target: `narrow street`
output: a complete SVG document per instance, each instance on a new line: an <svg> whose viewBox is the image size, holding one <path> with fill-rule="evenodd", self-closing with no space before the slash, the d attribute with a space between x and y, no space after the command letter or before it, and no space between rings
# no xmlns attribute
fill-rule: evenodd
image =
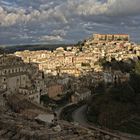
<svg viewBox="0 0 140 140"><path fill-rule="evenodd" d="M81 125L88 128L91 127L95 129L101 130L99 129L101 128L99 128L93 124L90 124L87 119L86 117L86 113L87 105L84 105L75 110L72 114L73 121L76 122Z"/></svg>
<svg viewBox="0 0 140 140"><path fill-rule="evenodd" d="M60 115L64 108L65 108L73 104L74 103L69 103L65 105L65 106L57 108L56 110L55 108L55 113L56 113L58 118L60 119Z"/></svg>
<svg viewBox="0 0 140 140"><path fill-rule="evenodd" d="M79 123L81 125L83 125L87 127L91 126L87 120L86 115L87 104L86 104L84 105L83 105L74 111L72 114L73 121ZM96 96L97 95L99 95L97 93L93 95L89 98L92 98Z"/></svg>

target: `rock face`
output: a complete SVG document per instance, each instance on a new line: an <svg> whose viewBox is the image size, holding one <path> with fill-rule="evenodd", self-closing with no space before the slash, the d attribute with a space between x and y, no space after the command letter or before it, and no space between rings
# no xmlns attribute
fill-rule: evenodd
<svg viewBox="0 0 140 140"><path fill-rule="evenodd" d="M29 111L25 116L22 111L17 113L13 112L14 111L10 109L11 105L10 103L10 108L5 102L5 106L3 106L3 109L0 105L0 140L85 140L83 139L92 140L102 140L106 139L111 140L114 138L117 138L117 140L120 140L120 137L111 135L107 135L106 133L101 133L100 131L96 130L88 129L79 125L75 125L71 123L65 121L61 121L59 120L48 124L47 122L43 121L43 124L42 121L34 120L36 119L31 117L27 117L31 112ZM41 113L42 111L45 112L44 108L38 107L38 112ZM30 108L31 110L31 107L36 107L34 106L30 106Z"/></svg>
<svg viewBox="0 0 140 140"><path fill-rule="evenodd" d="M14 111L10 109L11 105L10 104L10 108L6 103L5 106L0 106L0 140L56 140L73 139L80 139L85 138L94 140L95 139L93 135L88 133L89 132L85 129L78 127L76 127L71 124L67 122L62 121L54 122L52 124L43 122L37 121L33 118L28 117L23 114L23 111L22 113L20 112L17 113L13 112ZM41 111L45 112L45 110L44 109L40 107L41 108L37 107L39 113L43 112ZM28 115L28 114L29 113L25 114Z"/></svg>
<svg viewBox="0 0 140 140"><path fill-rule="evenodd" d="M87 132L86 131L79 128L75 128L71 125L68 123L64 122L59 124L59 121L58 124L60 125L48 126L44 124L40 124L33 120L29 120L25 119L21 115L10 112L10 113L7 112L3 113L5 114L1 113L0 118L0 139L15 140L19 140L23 139L28 140L57 140L57 139L59 140L68 138L77 139L83 136L84 137L89 138L93 136ZM94 136L92 139L94 140Z"/></svg>

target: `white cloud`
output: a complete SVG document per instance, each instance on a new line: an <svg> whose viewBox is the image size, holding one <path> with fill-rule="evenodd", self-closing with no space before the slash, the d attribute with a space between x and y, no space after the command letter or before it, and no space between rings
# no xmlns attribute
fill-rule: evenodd
<svg viewBox="0 0 140 140"><path fill-rule="evenodd" d="M140 13L140 0L108 0L105 2L104 2L101 0L65 0L67 1L63 1L58 4L54 6L53 4L53 2L48 3L48 5L53 5L53 6L46 7L45 3L43 8L43 5L38 6L40 10L34 9L31 10L30 13L27 13L27 10L26 10L22 8L15 9L15 11L9 13L7 10L2 8L2 5L0 8L0 25L4 26L8 26L13 25L20 22L26 23L33 20L39 21L42 20L54 20L65 23L66 25L69 21L73 21L75 19L79 18L79 16L95 16L99 15L114 16L120 16L136 14Z"/></svg>
<svg viewBox="0 0 140 140"><path fill-rule="evenodd" d="M55 35L66 36L67 32L68 31L61 29L57 29L59 30L53 30L52 33L53 34Z"/></svg>
<svg viewBox="0 0 140 140"><path fill-rule="evenodd" d="M57 35L44 35L46 36L41 36L40 39L40 41L63 41L63 38L61 36Z"/></svg>
<svg viewBox="0 0 140 140"><path fill-rule="evenodd" d="M40 12L38 10L34 10L30 13L28 13L27 15L26 10L22 9L17 9L17 10L13 12L9 12L4 9L5 8L0 7L0 25L3 26L10 26L20 22L22 23L26 23L33 20L38 18L40 16Z"/></svg>
<svg viewBox="0 0 140 140"><path fill-rule="evenodd" d="M91 16L102 15L109 15L107 16L114 15L127 15L136 14L140 13L140 0L108 0L105 2L104 2L100 0L76 0L78 1L72 0L68 0L66 4L65 2L62 6L61 4L62 9L64 9L72 13L74 13L78 15L82 15L86 16L93 15Z"/></svg>
<svg viewBox="0 0 140 140"><path fill-rule="evenodd" d="M106 12L107 14L114 15L126 15L139 14L140 12L140 0L108 0L108 10Z"/></svg>

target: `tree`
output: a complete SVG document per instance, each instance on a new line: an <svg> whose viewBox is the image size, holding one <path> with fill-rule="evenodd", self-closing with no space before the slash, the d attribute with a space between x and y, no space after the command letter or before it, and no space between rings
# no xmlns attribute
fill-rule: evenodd
<svg viewBox="0 0 140 140"><path fill-rule="evenodd" d="M137 61L135 65L135 73L139 75L140 75L140 61Z"/></svg>
<svg viewBox="0 0 140 140"><path fill-rule="evenodd" d="M95 89L95 93L104 93L105 91L105 86L104 82L100 82L96 88Z"/></svg>
<svg viewBox="0 0 140 140"><path fill-rule="evenodd" d="M0 48L0 54L4 54L5 50L4 52L4 49Z"/></svg>
<svg viewBox="0 0 140 140"><path fill-rule="evenodd" d="M107 63L106 58L102 58L98 60L100 61L97 63L101 66L105 66Z"/></svg>
<svg viewBox="0 0 140 140"><path fill-rule="evenodd" d="M134 90L136 94L139 93L140 93L140 75L139 75L135 73L131 73L130 78L130 79L129 83Z"/></svg>
<svg viewBox="0 0 140 140"><path fill-rule="evenodd" d="M112 100L119 102L125 103L129 102L133 102L135 95L135 93L133 89L129 84L125 83L124 84L120 84L112 87L109 89L108 94L110 94L112 96Z"/></svg>
<svg viewBox="0 0 140 140"><path fill-rule="evenodd" d="M90 63L82 63L81 65L84 67L90 67Z"/></svg>

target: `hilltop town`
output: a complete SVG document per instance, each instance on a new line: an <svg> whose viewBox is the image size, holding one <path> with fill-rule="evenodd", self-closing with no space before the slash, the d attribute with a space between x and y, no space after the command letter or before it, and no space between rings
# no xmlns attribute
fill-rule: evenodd
<svg viewBox="0 0 140 140"><path fill-rule="evenodd" d="M100 34L94 34L91 38L84 41L78 46L69 46L65 49L62 47L57 48L56 50L50 51L46 50L36 51L28 51L28 50L16 52L13 54L6 55L1 55L0 60L1 68L0 73L2 78L0 80L0 90L5 92L8 94L17 92L22 95L35 102L40 103L40 96L47 94L50 98L57 99L59 95L67 94L69 92L73 92L78 93L72 97L73 101L78 101L87 97L91 95L91 89L88 87L97 86L99 82L103 81L106 83L113 83L119 80L123 82L129 80L130 75L129 73L118 70L104 69L101 63L104 61L110 62L114 59L120 62L129 62L130 60L137 61L140 55L140 46L130 41L130 36L123 34L116 35ZM80 92L85 91L85 94Z"/></svg>
<svg viewBox="0 0 140 140"><path fill-rule="evenodd" d="M106 60L104 61L112 62L110 61L114 59L117 61L122 61L137 60L140 55L140 46L130 41L130 36L128 35L123 35L121 34L117 35L94 34L91 38L86 40L83 42L78 46L69 46L65 49L62 47L57 48L56 50L50 51L45 50L41 51L29 51L27 50L19 52L15 52L15 54L13 55L20 57L24 62L29 64L32 63L36 64L40 71L44 72L44 77L46 77L48 84L47 87L52 86L52 88L56 88L57 91L61 92L57 94L61 94L63 88L68 86L69 83L70 85L74 91L77 90L79 91L80 89L85 87L86 88L93 84L93 83L96 84L101 81L107 82L114 82L114 78L112 77L119 77L119 79L123 81L128 80L129 80L129 73L123 73L122 71L104 70L103 71L103 66L99 63L104 59ZM81 82L77 80L78 78L83 76L86 76L85 80ZM57 77L57 79L53 80L53 78L48 78L50 77ZM51 96L53 96L54 93L51 93ZM74 82L69 82L69 81L73 81ZM71 78L74 77L76 78Z"/></svg>
<svg viewBox="0 0 140 140"><path fill-rule="evenodd" d="M97 136L93 136L89 130L63 121L60 123L58 116L54 112L54 108L56 109L63 101L64 105L71 103L77 104L82 101L88 100L95 92L96 87L98 87L100 83L110 84L117 83L124 83L130 80L130 71L123 71L119 69L112 69L111 67L105 68L103 64L106 63L110 63L114 61L130 64L132 60L134 62L138 61L140 57L140 47L138 44L131 42L130 36L126 34L95 34L90 38L85 40L79 44L74 46L69 46L65 48L60 47L52 51L47 50L35 51L23 50L25 51L18 51L13 54L1 54L0 59L0 103L1 111L3 114L0 118L0 120L3 125L4 126L0 126L0 137L6 137L6 134L14 138L14 133L10 134L11 130L3 130L6 125L10 124L11 128L16 124L16 128L14 129L15 135L15 139L21 138L22 136L26 139L30 134L30 137L34 135L34 133L29 133L27 137L25 134L28 130L33 132L35 128L38 132L38 136L41 133L43 138L50 137L55 140L58 135L63 137L59 139L67 138L66 134L74 136L72 137L67 137L70 139L77 139L80 135L88 139L95 139L101 137L105 137L109 135L105 133L101 132L101 135ZM55 123L58 124L50 128L40 124L36 124L35 120L42 121L48 124ZM34 126L33 128L29 128L28 123L28 119L33 121L30 127ZM110 135L109 138L121 139L122 138ZM22 123L20 123L20 120L24 120L26 126ZM53 102L45 101L46 97ZM4 117L10 120L8 124ZM20 127L20 135L17 132ZM43 133L45 131L48 131L48 134ZM60 133L63 128L64 132ZM17 116L15 120L13 116ZM41 139L41 135L37 137ZM43 118L49 118L47 120ZM56 122L57 118L58 119L57 123ZM68 127L66 131L66 126ZM24 127L26 131L23 129ZM21 131L21 129L25 131ZM42 133L40 131L44 131Z"/></svg>
<svg viewBox="0 0 140 140"><path fill-rule="evenodd" d="M85 71L93 71L91 70L98 71L96 72L102 71L102 67L101 67L96 63L101 59L105 57L107 61L111 61L112 58L114 58L118 61L137 58L140 54L140 50L138 45L134 43L131 42L129 38L130 38L129 35L107 35L95 34L91 39L85 40L81 46L68 46L65 50L62 46L53 51L49 51L45 50L41 51L30 51L26 50L21 52L16 52L15 55L21 57L24 61L25 62L33 62L38 64L39 65L39 69L44 71L45 74L58 75L67 74L77 76L81 76L79 75L85 74Z"/></svg>

